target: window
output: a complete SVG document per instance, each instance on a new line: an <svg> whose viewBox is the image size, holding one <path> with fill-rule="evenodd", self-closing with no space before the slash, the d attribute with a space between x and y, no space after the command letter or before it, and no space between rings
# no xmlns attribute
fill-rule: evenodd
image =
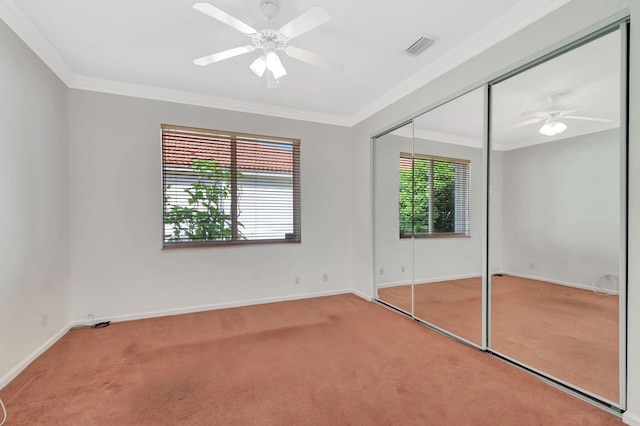
<svg viewBox="0 0 640 426"><path fill-rule="evenodd" d="M300 207L300 140L289 139L167 125L162 125L164 247L238 244L264 242L301 242Z"/></svg>
<svg viewBox="0 0 640 426"><path fill-rule="evenodd" d="M418 237L469 236L469 161L465 160L406 153L400 153L399 166L399 229L401 238Z"/></svg>

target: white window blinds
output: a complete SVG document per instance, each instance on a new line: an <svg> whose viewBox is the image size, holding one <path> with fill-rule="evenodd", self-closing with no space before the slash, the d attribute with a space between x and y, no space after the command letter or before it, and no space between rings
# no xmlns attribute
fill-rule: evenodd
<svg viewBox="0 0 640 426"><path fill-rule="evenodd" d="M255 242L301 242L300 209L300 140L289 139L166 125L162 125L164 246L212 245Z"/></svg>
<svg viewBox="0 0 640 426"><path fill-rule="evenodd" d="M469 236L469 168L470 162L466 160L407 153L400 153L399 164L399 225L400 237L441 236Z"/></svg>

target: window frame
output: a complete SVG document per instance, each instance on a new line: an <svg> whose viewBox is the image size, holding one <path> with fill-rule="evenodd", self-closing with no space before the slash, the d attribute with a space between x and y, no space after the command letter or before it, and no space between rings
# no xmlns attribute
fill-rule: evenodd
<svg viewBox="0 0 640 426"><path fill-rule="evenodd" d="M456 202L455 209L457 215L458 210L466 207L466 211L463 212L465 216L465 228L463 231L445 232L432 232L432 226L429 226L429 232L425 233L409 233L403 232L401 218L398 218L399 234L399 239L422 238L467 238L471 237L470 226L470 160L432 155L413 153L399 152L399 160L406 159L411 160L412 196L412 221L414 218L414 198L415 194L414 189L414 165L416 160L425 161L429 161L430 175L433 175L433 168L434 162L445 162L466 167L466 179L463 179L464 185L460 188L456 182L455 189L456 193L454 198ZM432 180L428 187L430 204L429 209L429 222L433 224L432 213L433 215L433 207L431 204L434 188ZM464 206L458 206L457 200L463 199ZM415 228L415 220L410 227ZM459 196L458 191L463 192L462 196ZM400 186L397 193L400 194Z"/></svg>
<svg viewBox="0 0 640 426"><path fill-rule="evenodd" d="M244 245L282 244L298 244L302 242L301 229L301 195L300 172L301 140L299 139L245 133L166 124L161 124L161 160L162 212L162 250L171 249L205 247L218 247ZM232 194L230 199L232 220L232 239L226 240L167 241L165 223L167 199L168 195L166 189L167 182L165 158L165 131L184 132L196 133L200 135L209 135L214 139L228 139L231 144L230 153L232 161L231 171L235 167L236 172L231 172L231 190ZM251 139L267 143L282 143L290 145L292 149L292 205L293 233L285 234L285 238L259 239L237 239L237 224L240 213L238 207L238 174L240 170L234 160L236 139Z"/></svg>

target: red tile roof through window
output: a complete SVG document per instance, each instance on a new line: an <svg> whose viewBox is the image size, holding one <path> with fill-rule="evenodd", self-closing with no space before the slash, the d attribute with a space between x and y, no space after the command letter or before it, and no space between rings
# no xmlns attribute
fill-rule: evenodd
<svg viewBox="0 0 640 426"><path fill-rule="evenodd" d="M163 164L179 166L190 165L194 159L212 159L221 166L229 167L231 163L231 143L229 139L195 135L181 135L170 133L163 135ZM256 170L289 172L293 171L293 147L285 143L237 139L237 160L238 168L242 170Z"/></svg>

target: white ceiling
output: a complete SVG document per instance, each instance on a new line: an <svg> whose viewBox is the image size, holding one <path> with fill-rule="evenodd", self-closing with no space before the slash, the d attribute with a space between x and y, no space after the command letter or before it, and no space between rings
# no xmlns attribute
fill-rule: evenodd
<svg viewBox="0 0 640 426"><path fill-rule="evenodd" d="M351 126L569 1L565 0L392 0L275 0L280 6L280 13L272 25L276 29L315 4L327 9L333 18L330 22L295 39L295 45L345 63L345 71L336 75L286 57L281 58L289 74L282 79L282 88L271 90L249 70L249 65L260 53L255 52L203 67L194 65L192 59L250 43L247 36L193 9L194 0L159 1L145 0L113 0L107 3L76 0L0 0L0 16L54 71L70 87L151 98ZM267 25L259 11L260 0L208 0L215 6L259 29ZM422 34L434 35L438 41L418 57L410 57L403 51Z"/></svg>

